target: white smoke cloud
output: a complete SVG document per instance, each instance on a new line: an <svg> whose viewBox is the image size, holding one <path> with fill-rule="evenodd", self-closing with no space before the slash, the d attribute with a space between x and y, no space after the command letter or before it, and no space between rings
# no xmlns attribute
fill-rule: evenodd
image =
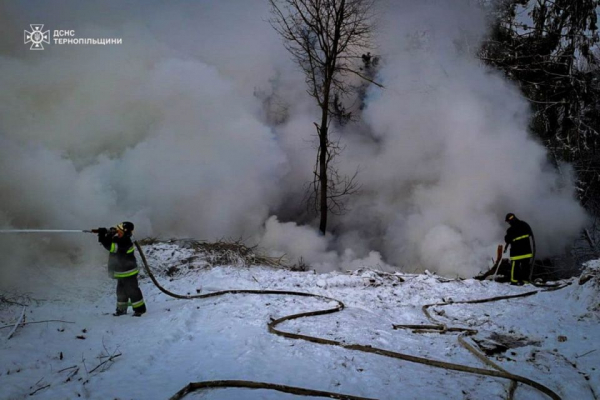
<svg viewBox="0 0 600 400"><path fill-rule="evenodd" d="M383 64L378 77L387 88L369 90L361 123L333 129L347 148L339 159L341 170L351 175L358 168L363 191L350 199L350 213L330 219L330 235L320 236L302 200L306 182L312 179L316 106L306 93L304 79L268 22L268 2L216 1L135 3L107 2L101 6L120 10L115 14L99 12L97 5L66 7L59 13L48 2L35 9L5 4L6 26L13 30L25 29L34 20L43 20L49 29L73 29L83 37L124 37L122 46L50 46L42 52L30 52L26 46L0 45L0 226L79 229L111 225L126 219L136 222L138 236L183 236L209 240L224 237L245 237L295 261L300 257L319 270L396 266L411 271L427 269L449 275L470 276L482 269L503 236L503 215L512 211L532 224L541 254L560 252L586 220L574 198L567 166L560 177L547 163L544 148L527 135L528 107L516 88L478 62L471 53L485 33L484 15L467 1L389 2L382 10L375 36ZM95 240L58 236L50 243L36 248L37 238L0 238L3 278L14 273L14 268L37 262L30 252L16 251L22 244L46 261L50 251L76 253L75 262L86 259Z"/></svg>
<svg viewBox="0 0 600 400"><path fill-rule="evenodd" d="M182 52L189 41L184 36L180 47L170 48L165 41L170 37L157 38L177 16L171 15L152 30L138 22L127 22L116 31L124 35L124 45L98 48L49 46L34 62L17 54L3 55L0 67L0 161L1 214L4 226L64 229L83 229L112 225L126 219L135 221L137 235L188 236L204 239L248 237L260 229L281 196L280 179L287 170L286 156L279 147L271 128L261 121L261 101L253 95L253 85L267 82L274 68L266 56L269 50L247 45L252 41L240 32L264 21L257 19L248 24L229 24L222 26L221 46L233 45L232 38L238 37L237 47L218 51L219 46L208 32L196 32L201 43L213 54L191 57ZM15 243L30 246L42 239L22 236L8 239L3 238L3 270L37 262L35 257L22 258L24 254L38 255L48 261L48 246L37 246L17 257ZM87 245L71 236L57 236L52 238L53 248L72 254ZM116 37L115 31L80 22L74 29L81 34ZM240 64L252 47L258 50L259 67L247 58L247 69ZM202 14L202 31L217 23L211 14ZM186 21L185 8L180 4L176 14ZM87 247L96 247L94 238L88 238ZM196 53L201 45L196 43L190 50ZM268 24L261 30L273 34ZM156 19L164 17L156 8Z"/></svg>
<svg viewBox="0 0 600 400"><path fill-rule="evenodd" d="M281 223L274 215L265 222L265 233L262 239L261 245L272 250L271 255L277 257L284 257L289 262L297 264L304 263L318 270L324 271L333 269L342 270L346 269L353 270L360 268L370 268L384 270L394 269L383 261L380 253L371 250L364 258L358 257L355 251L348 247L340 254L331 250L332 235L323 236L313 228L306 226L300 226L293 222Z"/></svg>
<svg viewBox="0 0 600 400"><path fill-rule="evenodd" d="M351 160L363 167L362 181L365 186L364 194L354 201L354 212L342 221L342 232L363 232L363 226L372 226L365 238L377 237L386 260L392 264L424 268L449 275L471 276L485 266L497 243L502 243L504 214L511 212L530 222L536 235L540 257L560 253L585 222L585 214L575 200L569 171L560 176L549 166L544 148L530 137L527 131L529 114L527 104L514 87L485 67L468 50L469 45L477 48L479 39L484 32L483 15L467 2L412 2L412 7L392 7L386 15L385 36L381 46L385 63L379 74L387 89L371 91L364 117L375 140L370 145L372 151L365 151L364 141L351 141Z"/></svg>

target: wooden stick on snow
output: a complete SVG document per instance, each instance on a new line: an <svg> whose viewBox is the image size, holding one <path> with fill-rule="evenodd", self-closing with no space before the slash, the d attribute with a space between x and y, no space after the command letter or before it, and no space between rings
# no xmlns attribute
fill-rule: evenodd
<svg viewBox="0 0 600 400"><path fill-rule="evenodd" d="M9 334L7 338L8 341L13 335L16 331L18 327L21 323L23 320L25 313L25 311L26 307L24 306L21 314L17 322Z"/></svg>

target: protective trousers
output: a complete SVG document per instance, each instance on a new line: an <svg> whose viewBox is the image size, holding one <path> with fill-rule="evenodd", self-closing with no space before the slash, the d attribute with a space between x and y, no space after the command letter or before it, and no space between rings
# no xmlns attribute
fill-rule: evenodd
<svg viewBox="0 0 600 400"><path fill-rule="evenodd" d="M146 308L141 290L140 289L138 283L137 275L117 279L117 312L126 312L130 301L134 312L142 313L146 313Z"/></svg>
<svg viewBox="0 0 600 400"><path fill-rule="evenodd" d="M511 265L511 283L527 283L530 279L530 269L531 265L532 257L525 258L516 260L512 260Z"/></svg>

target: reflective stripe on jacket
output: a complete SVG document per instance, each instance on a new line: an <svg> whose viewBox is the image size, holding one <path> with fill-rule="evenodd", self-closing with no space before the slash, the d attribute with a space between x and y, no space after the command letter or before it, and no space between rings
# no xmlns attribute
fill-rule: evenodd
<svg viewBox="0 0 600 400"><path fill-rule="evenodd" d="M508 229L505 237L505 241L510 247L510 260L518 260L533 257L533 248L532 243L533 237L533 233L530 227L526 222L515 218L514 222L512 224Z"/></svg>
<svg viewBox="0 0 600 400"><path fill-rule="evenodd" d="M135 248L132 242L130 235L126 235L120 238L116 235L111 235L109 231L104 235L99 235L99 241L109 252L108 267L109 275L116 279L129 277L138 274L139 270L137 266L137 262L134 254Z"/></svg>

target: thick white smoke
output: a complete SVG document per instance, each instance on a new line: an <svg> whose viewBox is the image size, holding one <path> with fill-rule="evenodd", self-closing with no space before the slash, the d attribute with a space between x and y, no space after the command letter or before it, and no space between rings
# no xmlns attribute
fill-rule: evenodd
<svg viewBox="0 0 600 400"><path fill-rule="evenodd" d="M513 212L530 223L536 234L539 256L561 254L585 222L585 214L574 198L570 169L564 166L561 176L548 164L544 147L528 135L529 107L517 89L498 74L483 66L473 55L486 31L484 13L468 1L391 2L382 8L378 28L378 48L383 64L377 77L387 89L372 88L366 101L366 109L362 115L364 125L347 127L341 133L346 148L341 167L349 176L359 167L362 193L350 199L350 213L334 220L335 238L330 238L326 248L341 252L350 248L359 256L365 256L374 250L381 252L387 263L412 271L427 269L450 275L471 276L485 267L503 237L506 226L503 221L506 213ZM295 115L281 132L287 137L300 135L306 114ZM292 159L299 157L288 150Z"/></svg>
<svg viewBox="0 0 600 400"><path fill-rule="evenodd" d="M585 214L573 198L573 189L568 167L559 176L547 162L545 149L531 138L527 131L529 114L527 104L514 87L494 72L484 67L472 54L484 32L483 14L467 2L407 2L405 7L392 7L385 15L385 35L380 44L385 63L379 74L387 90L372 90L364 116L374 140L366 146L364 140L351 142L350 154L354 163L363 166L361 181L365 187L364 195L354 201L353 212L342 221L342 234L369 240L383 252L387 261L395 265L417 266L451 275L469 276L484 266L503 236L503 216L511 211L530 223L536 235L540 256L560 254L585 222ZM371 227L364 235L366 225Z"/></svg>
<svg viewBox="0 0 600 400"><path fill-rule="evenodd" d="M254 95L255 87L268 86L278 64L269 59L269 40L285 54L271 28L261 17L268 11L266 6L250 20L243 18L250 5L222 7L215 1L212 7L173 4L174 10L151 4L143 16L118 24L108 20L95 21L93 11L73 7L73 16L63 19L49 8L46 28L74 29L79 35L93 37L123 37L123 46L49 46L42 52L29 52L28 47L7 52L0 58L0 185L1 193L0 218L4 227L86 229L101 226L110 226L127 219L135 222L137 235L184 236L203 239L251 237L261 229L272 208L278 206L282 191L280 181L287 168L286 156L278 145L272 129L263 122L262 101ZM51 252L83 255L97 246L93 237L54 236L50 238L25 236L11 237L4 235L1 239L3 277L24 275L23 265L64 261L49 256ZM27 9L15 5L9 11L26 20Z"/></svg>
<svg viewBox="0 0 600 400"><path fill-rule="evenodd" d="M5 27L20 34L3 36L0 55L0 227L20 227L80 229L111 225L126 219L136 222L138 236L182 236L207 239L244 237L294 261L299 258L321 270L367 266L382 268L400 267L410 271L427 269L450 275L470 276L484 268L504 234L503 215L512 211L533 225L541 255L561 252L586 220L574 197L567 166L559 176L547 163L544 148L527 135L528 105L515 88L472 56L485 32L484 16L470 1L394 1L382 6L375 37L382 64L378 77L387 89L370 89L360 123L334 129L347 149L339 158L341 170L351 175L358 168L362 192L350 198L350 213L330 219L331 235L319 236L301 201L314 164L314 124L318 114L313 101L307 96L303 75L293 64L269 22L267 1L213 1L198 2L136 3L106 2L103 9L73 3L67 14L47 6L35 9L16 4L4 6ZM85 259L95 245L93 238L56 237L40 244L38 238L10 238L0 237L3 278L36 261L23 256L58 254L75 254L75 260ZM48 29L74 29L82 37L123 37L123 46L50 46L41 53L11 42L23 39L19 32L35 21L43 21Z"/></svg>

